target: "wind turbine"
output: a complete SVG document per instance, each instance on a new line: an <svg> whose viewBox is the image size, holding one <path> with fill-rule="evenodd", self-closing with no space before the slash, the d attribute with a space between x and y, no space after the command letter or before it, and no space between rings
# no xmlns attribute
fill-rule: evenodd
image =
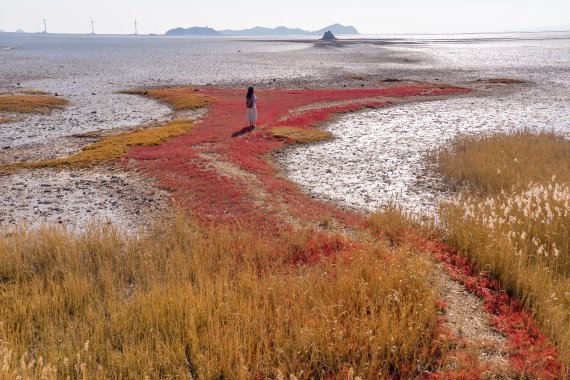
<svg viewBox="0 0 570 380"><path fill-rule="evenodd" d="M92 19L91 21L91 27L92 31L91 34L93 35L95 34L94 27L94 23L95 23Z"/></svg>
<svg viewBox="0 0 570 380"><path fill-rule="evenodd" d="M44 29L43 33L46 34L47 32L47 25L46 23L47 19L43 19Z"/></svg>
<svg viewBox="0 0 570 380"><path fill-rule="evenodd" d="M135 28L135 33L133 34L138 35L138 23L135 17L135 22L134 24Z"/></svg>

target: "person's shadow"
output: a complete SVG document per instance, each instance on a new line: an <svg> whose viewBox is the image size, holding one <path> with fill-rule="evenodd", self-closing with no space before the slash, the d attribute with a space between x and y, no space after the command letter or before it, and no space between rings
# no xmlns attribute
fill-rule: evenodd
<svg viewBox="0 0 570 380"><path fill-rule="evenodd" d="M238 137L250 132L252 132L255 128L255 126L247 126L249 127L245 127L240 130L233 133L232 136L233 137Z"/></svg>

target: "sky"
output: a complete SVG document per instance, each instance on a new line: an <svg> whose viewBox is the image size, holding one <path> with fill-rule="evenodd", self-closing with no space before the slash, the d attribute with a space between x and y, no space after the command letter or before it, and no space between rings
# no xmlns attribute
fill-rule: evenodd
<svg viewBox="0 0 570 380"><path fill-rule="evenodd" d="M46 19L48 33L91 33L91 19L95 22L95 32L102 34L126 34L134 32L134 23L136 18L141 34L154 33L161 34L173 27L207 26L217 29L241 29L256 26L276 27L281 25L312 30L316 30L336 22L346 25L354 25L362 34L439 33L487 32L570 29L570 0L387 0L283 0L279 1L233 0L89 0L0 0L0 29L6 31L21 29L27 32L43 31L42 19Z"/></svg>

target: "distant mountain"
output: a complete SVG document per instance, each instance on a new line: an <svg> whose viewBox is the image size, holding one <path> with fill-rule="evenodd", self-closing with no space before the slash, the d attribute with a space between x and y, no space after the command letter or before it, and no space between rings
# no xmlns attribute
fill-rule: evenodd
<svg viewBox="0 0 570 380"><path fill-rule="evenodd" d="M317 35L322 36L325 32L330 31L335 35L352 34L359 34L356 28L352 26L344 26L337 23L313 32L297 28L289 28L284 26L280 26L275 28L257 27L241 30L225 30L217 31L211 28L203 27L179 28L168 30L164 35L171 36L193 35L196 36L276 36L299 35Z"/></svg>
<svg viewBox="0 0 570 380"><path fill-rule="evenodd" d="M186 35L201 36L218 36L222 33L211 28L205 27L196 27L184 28L178 27L180 28L171 29L166 32L165 35L170 36L182 36Z"/></svg>
<svg viewBox="0 0 570 380"><path fill-rule="evenodd" d="M317 35L322 36L325 32L329 31L333 33L335 35L340 35L347 34L345 35L359 34L359 33L355 27L351 26L344 26L340 24L336 23L336 24L331 25L316 31L312 32L309 33L312 35Z"/></svg>

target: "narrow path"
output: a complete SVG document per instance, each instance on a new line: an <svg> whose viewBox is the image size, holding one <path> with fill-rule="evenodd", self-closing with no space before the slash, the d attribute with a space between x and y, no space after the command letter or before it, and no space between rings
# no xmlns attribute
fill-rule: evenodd
<svg viewBox="0 0 570 380"><path fill-rule="evenodd" d="M449 276L441 264L437 264L434 273L434 280L438 289L438 293L445 303L445 327L449 328L453 335L468 342L469 347L473 350L479 362L484 367L488 367L488 374L503 375L510 371L510 366L507 357L507 339L490 325L491 315L484 310L484 304L482 300L466 290L463 285Z"/></svg>
<svg viewBox="0 0 570 380"><path fill-rule="evenodd" d="M481 307L476 309L485 314L485 318L474 316L488 333L483 336L492 338L497 332L505 338L504 343L495 335L496 342L500 345L494 347L490 354L479 349L479 356L493 366L502 364L499 358L504 351L508 354L506 358L510 368L506 368L503 377L553 379L562 378L562 366L559 355L554 346L544 334L534 320L530 311L525 308L519 300L514 299L502 288L500 283L492 278L488 272L479 269L475 264L471 263L465 255L439 240L419 237L412 233L406 238L407 242L431 255L442 267L446 276L439 276L454 294L452 289L458 289L457 284L470 294L476 296L480 301ZM468 315L462 309L465 304L469 305L468 298L460 297L451 301L458 306L453 310L460 315ZM451 322L452 327L458 331L462 324ZM472 330L467 332L476 338L480 331ZM476 340L472 346L477 347ZM451 284L445 277L450 278Z"/></svg>

